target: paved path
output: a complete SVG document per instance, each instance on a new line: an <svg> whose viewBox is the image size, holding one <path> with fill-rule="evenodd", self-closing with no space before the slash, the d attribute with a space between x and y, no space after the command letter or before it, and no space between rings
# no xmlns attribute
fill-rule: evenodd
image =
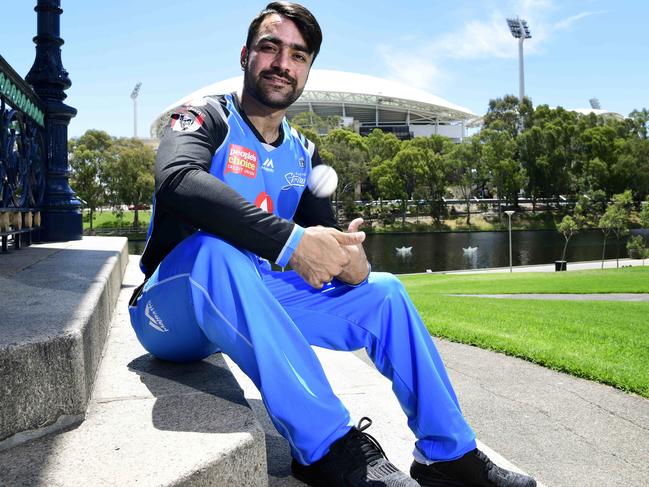
<svg viewBox="0 0 649 487"><path fill-rule="evenodd" d="M510 271L510 267L502 267L500 268L486 268L435 272L439 274L463 274L486 273L501 273ZM555 268L554 264L540 264L542 265L512 266L512 272L555 272ZM602 269L602 261L587 261L585 262L569 262L567 265L567 271L574 271L592 269ZM638 266L649 265L649 259L645 260L624 258L619 260L619 267ZM603 269L612 269L618 267L618 262L614 259L604 261Z"/></svg>

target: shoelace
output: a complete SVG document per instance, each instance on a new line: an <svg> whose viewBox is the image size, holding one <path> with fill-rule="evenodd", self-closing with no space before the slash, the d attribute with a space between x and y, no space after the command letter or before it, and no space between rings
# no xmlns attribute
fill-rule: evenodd
<svg viewBox="0 0 649 487"><path fill-rule="evenodd" d="M358 444L352 444L355 449L359 449L364 458L372 465L376 461L382 458L388 458L378 442L373 436L365 432L372 424L371 418L366 417L362 417L359 422L356 428L357 431L361 440ZM365 420L366 424L363 424Z"/></svg>
<svg viewBox="0 0 649 487"><path fill-rule="evenodd" d="M483 465L484 465L486 472L488 472L492 470L494 466L493 462L480 450L479 449L476 451L476 455Z"/></svg>

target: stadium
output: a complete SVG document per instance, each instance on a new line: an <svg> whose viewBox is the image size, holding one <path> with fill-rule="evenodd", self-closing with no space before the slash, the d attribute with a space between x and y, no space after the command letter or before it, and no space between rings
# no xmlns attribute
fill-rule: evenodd
<svg viewBox="0 0 649 487"><path fill-rule="evenodd" d="M343 125L352 127L362 135L366 135L377 127L402 139L437 134L448 137L457 142L461 141L465 134L465 127L468 121L477 117L470 110L423 91L398 82L360 74L339 71L312 69L303 94L286 112L289 120L298 113L311 111L322 117L339 116ZM169 106L151 125L151 137L159 138L171 110L176 107L197 98L241 90L243 82L243 75L218 82L200 89L186 96Z"/></svg>

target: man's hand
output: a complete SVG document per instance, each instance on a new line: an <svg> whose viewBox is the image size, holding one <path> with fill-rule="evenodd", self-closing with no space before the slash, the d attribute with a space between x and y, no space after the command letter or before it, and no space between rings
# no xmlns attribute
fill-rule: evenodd
<svg viewBox="0 0 649 487"><path fill-rule="evenodd" d="M367 278L369 270L368 262L361 242L355 245L349 245L344 248L349 257L349 262L343 268L342 272L336 277L344 282L355 285L360 283ZM348 234L356 233L364 222L362 218L356 218L348 225Z"/></svg>
<svg viewBox="0 0 649 487"><path fill-rule="evenodd" d="M317 226L306 228L300 241L289 262L292 268L308 283L316 289L320 289L324 283L330 282L332 278L342 273L344 268L350 264L351 258L348 247L360 246L365 238L365 233L356 231L344 233L332 228Z"/></svg>

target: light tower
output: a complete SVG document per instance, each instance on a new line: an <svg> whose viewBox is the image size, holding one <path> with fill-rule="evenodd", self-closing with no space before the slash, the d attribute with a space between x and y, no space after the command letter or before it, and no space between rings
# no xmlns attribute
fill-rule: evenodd
<svg viewBox="0 0 649 487"><path fill-rule="evenodd" d="M507 20L509 28L514 38L518 39L519 43L519 102L522 103L525 94L524 87L524 72L523 49L523 41L532 37L526 20L517 17L513 19L509 18Z"/></svg>
<svg viewBox="0 0 649 487"><path fill-rule="evenodd" d="M135 86L130 96L132 98L133 102L134 124L134 133L133 137L137 139L137 96L138 98L140 88L142 84L141 82L138 82Z"/></svg>

